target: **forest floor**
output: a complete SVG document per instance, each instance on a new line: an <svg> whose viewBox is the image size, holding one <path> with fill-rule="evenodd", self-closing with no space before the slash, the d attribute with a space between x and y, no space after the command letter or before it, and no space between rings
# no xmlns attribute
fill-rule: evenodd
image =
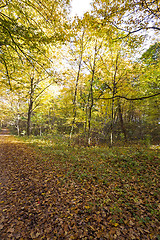
<svg viewBox="0 0 160 240"><path fill-rule="evenodd" d="M0 138L0 186L1 190L0 201L0 212L1 216L0 223L0 240L17 239L44 239L48 240L57 239L97 239L101 240L108 239L127 240L136 239L160 239L160 214L160 198L159 174L160 152L157 147L151 148L142 146L118 147L113 149L96 147L87 148L78 146L68 146L65 142L52 139L38 139L32 138L27 140L8 135L8 131L2 131Z"/></svg>

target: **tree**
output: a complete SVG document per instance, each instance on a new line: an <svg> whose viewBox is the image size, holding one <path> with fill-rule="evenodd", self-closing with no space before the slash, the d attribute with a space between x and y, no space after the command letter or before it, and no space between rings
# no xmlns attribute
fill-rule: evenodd
<svg viewBox="0 0 160 240"><path fill-rule="evenodd" d="M4 123L14 127L16 129L17 133L17 135L20 135L20 133L23 127L25 116L26 118L25 113L27 109L26 106L26 100L24 96L24 92L22 88L21 91L17 91L17 89L12 90L4 88L3 86L3 91L1 94L0 108L1 122L1 126L3 122ZM1 89L2 91L2 86Z"/></svg>
<svg viewBox="0 0 160 240"><path fill-rule="evenodd" d="M81 36L79 40L80 44L79 56L78 69L76 77L75 88L73 100L73 118L72 125L70 133L70 139L71 139L73 132L75 121L76 115L77 111L76 113L77 101L77 94L79 81L80 75L82 64L84 49L84 38L85 30L83 30L82 33L82 38Z"/></svg>
<svg viewBox="0 0 160 240"><path fill-rule="evenodd" d="M113 2L114 1L108 0L94 0L93 5L93 14L95 14L99 18L99 22L101 26L102 27L107 25L114 29L115 28L119 30L120 30L118 37L126 37L132 35L132 38L134 33L140 33L142 36L144 32L147 33L147 31L151 29L155 31L155 33L160 30L159 23L160 25L160 10L159 1L149 0L117 0Z"/></svg>
<svg viewBox="0 0 160 240"><path fill-rule="evenodd" d="M143 54L140 60L142 61L144 69L144 73L141 77L140 82L141 80L141 82L140 86L143 92L144 90L146 95L155 95L155 97L150 99L146 99L144 113L145 111L145 118L147 118L147 121L153 124L154 123L157 125L160 119L159 111L160 111L159 107L160 103L160 97L159 99L160 91L160 80L159 82L160 76L160 43L158 42L148 48Z"/></svg>
<svg viewBox="0 0 160 240"><path fill-rule="evenodd" d="M119 123L120 121L121 130L124 136L125 140L127 139L126 130L124 124L122 110L122 101L117 97L122 94L129 95L133 94L132 82L134 82L135 73L133 69L133 65L129 59L130 55L126 48L124 48L124 42L110 42L109 47L106 43L103 55L101 55L101 65L99 77L99 86L97 86L97 101L105 100L109 100L107 102L111 101L110 108L111 108L110 127L110 141L112 146L113 140L113 135L116 115L118 112Z"/></svg>
<svg viewBox="0 0 160 240"><path fill-rule="evenodd" d="M45 74L45 71L42 71L42 69L39 70L39 72L35 71L34 67L30 66L27 63L26 65L27 68L26 68L23 73L24 74L19 83L22 85L26 92L26 100L28 101L27 120L27 130L26 130L28 137L31 133L31 117L33 113L34 110L38 107L41 102L41 98L44 93L45 93L46 89L50 87L55 81L55 77L51 72L51 75L49 76Z"/></svg>
<svg viewBox="0 0 160 240"><path fill-rule="evenodd" d="M24 0L20 1L16 0L8 1L10 0L3 0L0 5L0 50L1 48L0 55L1 72L3 76L7 77L9 84L12 77L12 73L16 71L16 67L14 63L16 58L22 65L25 58L25 62L26 60L35 67L40 66L44 69L44 66L40 64L36 56L46 56L46 44L51 43L55 43L58 41L63 42L65 33L64 26L67 27L67 19L66 17L68 12L69 2L68 0L53 1L49 0L44 0L43 2L40 0L36 1L28 0Z"/></svg>
<svg viewBox="0 0 160 240"><path fill-rule="evenodd" d="M87 140L89 146L91 143L91 125L92 113L92 109L94 105L94 100L93 89L96 76L97 65L98 57L99 52L102 46L102 42L98 43L97 39L92 42L94 42L94 46L93 55L88 61L89 62L84 62L86 63L91 74L90 79L90 87L88 97L88 104L87 102L88 108L88 138Z"/></svg>

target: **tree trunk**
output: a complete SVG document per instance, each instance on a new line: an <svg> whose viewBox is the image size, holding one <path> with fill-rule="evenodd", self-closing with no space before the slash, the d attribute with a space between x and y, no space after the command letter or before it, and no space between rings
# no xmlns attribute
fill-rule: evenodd
<svg viewBox="0 0 160 240"><path fill-rule="evenodd" d="M78 85L80 74L82 64L83 50L84 46L83 48L84 31L83 30L82 36L80 50L80 56L78 69L76 81L75 90L73 102L73 107L74 105L73 112L73 118L70 134L70 138L71 140L72 136L74 128L75 121L77 112L76 113L77 98Z"/></svg>
<svg viewBox="0 0 160 240"><path fill-rule="evenodd" d="M112 147L113 143L113 137L114 121L114 108L115 100L115 96L117 89L117 88L116 84L117 86L116 79L118 67L118 60L119 54L117 54L116 60L115 73L114 71L113 82L112 97L112 112L111 119L112 117L111 122L111 133L110 142Z"/></svg>
<svg viewBox="0 0 160 240"><path fill-rule="evenodd" d="M121 130L124 135L125 141L127 141L126 129L125 128L122 114L121 108L120 101L118 101L118 111L119 117L121 128Z"/></svg>
<svg viewBox="0 0 160 240"><path fill-rule="evenodd" d="M96 59L98 51L97 50L97 42L96 40L95 47L94 57L92 71L92 76L90 84L90 91L88 99L89 104L90 102L89 106L89 110L88 123L88 146L90 146L91 142L91 123L92 113L92 109L94 101L93 96L93 83L95 75Z"/></svg>
<svg viewBox="0 0 160 240"><path fill-rule="evenodd" d="M111 123L111 132L110 141L112 147L113 144L113 136L114 122L114 94L113 92L112 106L112 110Z"/></svg>
<svg viewBox="0 0 160 240"><path fill-rule="evenodd" d="M17 132L18 137L20 134L20 116L18 114L16 124Z"/></svg>
<svg viewBox="0 0 160 240"><path fill-rule="evenodd" d="M34 77L31 77L30 81L31 79L30 86L30 97L28 111L27 126L27 135L28 137L31 133L31 118L33 106L33 101L34 87Z"/></svg>
<svg viewBox="0 0 160 240"><path fill-rule="evenodd" d="M17 122L17 131L18 137L20 134L20 130L19 123L19 119Z"/></svg>
<svg viewBox="0 0 160 240"><path fill-rule="evenodd" d="M42 136L42 132L41 125L39 129L40 133L39 131L40 136Z"/></svg>
<svg viewBox="0 0 160 240"><path fill-rule="evenodd" d="M33 103L34 102L30 99L29 107L28 112L27 125L27 135L28 137L31 133L31 118Z"/></svg>

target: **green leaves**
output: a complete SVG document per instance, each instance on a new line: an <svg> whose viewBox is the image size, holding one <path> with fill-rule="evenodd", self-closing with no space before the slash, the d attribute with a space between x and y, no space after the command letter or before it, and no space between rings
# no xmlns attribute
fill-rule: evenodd
<svg viewBox="0 0 160 240"><path fill-rule="evenodd" d="M142 54L141 60L144 61L145 64L150 65L155 64L153 65L159 64L160 60L160 43L158 42L154 43L156 44L150 46L148 50L144 51L146 52Z"/></svg>
<svg viewBox="0 0 160 240"><path fill-rule="evenodd" d="M15 58L17 64L23 64L24 59L34 66L40 65L39 62L39 57L43 58L46 53L46 45L55 43L56 41L64 42L64 26L60 22L61 19L65 20L68 6L69 2L64 0L59 2L47 0L42 2L44 3L42 5L41 1L20 1L14 0L10 1L2 7L0 15L0 41L1 51L0 53L3 77L7 75L8 79L12 79L11 73L16 71ZM57 14L58 9L62 10ZM47 55L46 60L48 61ZM65 27L68 25L66 23ZM1 53L3 55L1 58Z"/></svg>

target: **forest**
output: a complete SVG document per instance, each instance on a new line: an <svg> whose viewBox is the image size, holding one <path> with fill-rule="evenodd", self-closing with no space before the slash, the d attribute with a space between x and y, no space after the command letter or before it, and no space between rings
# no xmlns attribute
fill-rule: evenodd
<svg viewBox="0 0 160 240"><path fill-rule="evenodd" d="M158 144L160 129L160 103L159 99L160 91L159 83L160 69L159 14L159 1L130 1L125 0L115 1L114 5L111 1L92 1L92 12L87 12L81 17L76 16L71 18L70 13L71 4L68 0L56 1L15 1L2 1L0 7L1 34L0 41L0 62L1 66L0 75L0 113L1 127L9 126L16 135L65 135L71 142L82 145L113 144L126 141L151 141Z"/></svg>
<svg viewBox="0 0 160 240"><path fill-rule="evenodd" d="M71 16L72 0L0 0L0 187L1 191L0 200L0 239L4 240L8 239L81 240L115 240L160 240L160 197L159 175L160 152L160 20L160 0L91 0L91 10L80 16Z"/></svg>

